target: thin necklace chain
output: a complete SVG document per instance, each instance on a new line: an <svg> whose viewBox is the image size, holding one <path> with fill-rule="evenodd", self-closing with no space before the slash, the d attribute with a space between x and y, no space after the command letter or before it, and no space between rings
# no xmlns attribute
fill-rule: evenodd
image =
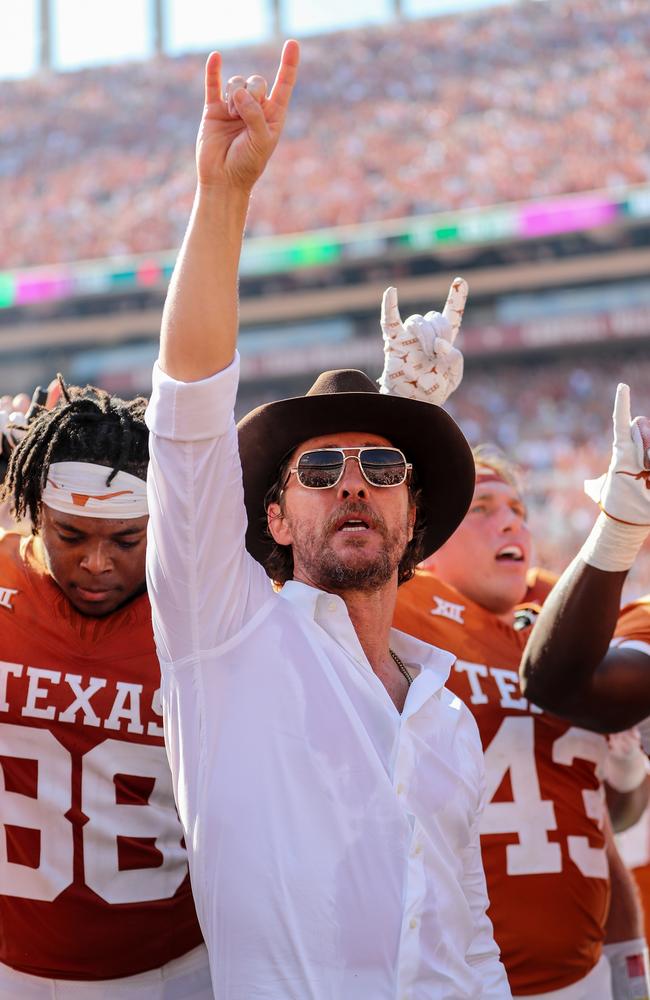
<svg viewBox="0 0 650 1000"><path fill-rule="evenodd" d="M400 672L405 678L407 681L409 689L412 682L412 678L410 674L402 661L395 652L391 649L389 649L389 652Z"/></svg>

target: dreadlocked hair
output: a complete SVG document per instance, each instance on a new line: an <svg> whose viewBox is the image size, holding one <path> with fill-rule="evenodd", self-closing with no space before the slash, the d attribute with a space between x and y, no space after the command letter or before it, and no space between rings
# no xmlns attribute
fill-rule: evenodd
<svg viewBox="0 0 650 1000"><path fill-rule="evenodd" d="M61 391L61 399L51 411L41 406L30 423L28 432L12 453L4 483L0 491L0 500L8 501L16 518L31 517L34 532L39 528L42 506L42 493L46 484L49 468L53 462L68 461L88 462L110 467L106 482L108 487L120 470L145 480L148 461L148 432L143 418L148 400L141 397L126 401L94 386L67 386L59 373L57 377Z"/></svg>

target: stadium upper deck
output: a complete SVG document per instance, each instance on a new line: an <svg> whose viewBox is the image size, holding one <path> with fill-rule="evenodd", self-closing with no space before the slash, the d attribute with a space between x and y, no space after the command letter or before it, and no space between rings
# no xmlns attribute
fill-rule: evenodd
<svg viewBox="0 0 650 1000"><path fill-rule="evenodd" d="M650 147L647 126L650 31L647 0L550 0L477 12L310 39L303 45L303 68L287 134L254 201L248 234L264 235L485 205L565 193L640 184L650 181ZM202 58L193 56L5 83L0 86L0 194L4 237L0 244L0 268L174 249L180 241L193 191L192 149L201 84ZM226 72L273 71L275 48L267 46L227 53Z"/></svg>

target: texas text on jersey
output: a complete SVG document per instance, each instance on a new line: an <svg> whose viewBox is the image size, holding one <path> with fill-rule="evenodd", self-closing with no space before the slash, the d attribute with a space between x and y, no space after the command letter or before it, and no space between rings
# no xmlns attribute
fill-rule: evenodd
<svg viewBox="0 0 650 1000"><path fill-rule="evenodd" d="M45 570L39 540L0 533L0 587L6 597L0 606L0 777L0 823L0 961L24 973L61 979L107 979L128 976L164 965L202 943L190 889L181 828L176 813L164 747L159 692L160 676L153 641L148 600L145 594L105 618L85 618L74 609Z"/></svg>
<svg viewBox="0 0 650 1000"><path fill-rule="evenodd" d="M447 685L470 706L478 724L485 752L487 787L487 803L482 822L483 859L491 905L489 913L514 995L550 992L570 985L588 974L600 957L609 900L608 868L601 825L604 807L602 788L596 772L606 756L606 738L568 725L527 702L519 688L518 667L530 626L516 630L431 574L419 571L413 580L399 589L395 625L458 656Z"/></svg>

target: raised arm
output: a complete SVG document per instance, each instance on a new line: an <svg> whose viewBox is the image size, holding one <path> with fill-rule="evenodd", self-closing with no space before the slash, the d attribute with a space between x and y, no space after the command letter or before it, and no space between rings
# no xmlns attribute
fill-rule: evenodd
<svg viewBox="0 0 650 1000"><path fill-rule="evenodd" d="M627 729L650 714L650 658L644 653L629 647L608 648L618 619L623 581L650 530L650 466L648 448L650 441L650 421L646 418L630 419L629 387L622 385L618 388L614 413L614 447L608 475L587 490L598 501L601 512L586 544L551 592L529 639L521 667L522 686L529 700L587 728L606 732Z"/></svg>
<svg viewBox="0 0 650 1000"><path fill-rule="evenodd" d="M214 51L208 58L205 73L205 103L196 146L197 188L191 217L170 284L163 316L159 362L163 371L177 380L188 382L204 379L224 369L232 362L236 345L238 321L237 276L244 228L251 190L271 157L281 134L297 73L299 54L298 42L288 41L284 46L275 82L267 98L259 77L250 78L248 90L242 77L229 81L228 101L222 95L220 54Z"/></svg>
<svg viewBox="0 0 650 1000"><path fill-rule="evenodd" d="M271 587L264 570L244 548L247 525L237 433L233 413L239 367L234 361L237 331L237 272L249 195L279 140L297 70L298 43L286 42L272 93L266 98L266 83L259 77L231 79L223 99L218 52L208 58L205 77L205 105L197 142L197 192L190 222L169 289L163 319L159 362L154 370L153 389L146 417L151 432L148 489L150 513L147 576L157 649L162 663L173 664L232 638L267 598Z"/></svg>

